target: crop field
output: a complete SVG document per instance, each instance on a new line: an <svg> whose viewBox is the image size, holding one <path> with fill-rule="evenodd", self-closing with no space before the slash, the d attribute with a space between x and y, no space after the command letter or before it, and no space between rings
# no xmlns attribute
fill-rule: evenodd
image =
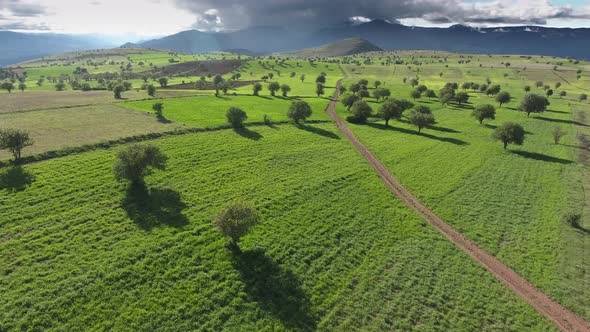
<svg viewBox="0 0 590 332"><path fill-rule="evenodd" d="M35 144L23 152L28 155L99 142L105 140L157 132L170 131L182 127L176 123L163 123L157 120L155 116L151 116L142 112L134 111L116 105L110 104L35 111L0 114L0 126L8 128L19 128L28 130L35 140ZM0 160L9 159L10 154L3 149L0 153Z"/></svg>
<svg viewBox="0 0 590 332"><path fill-rule="evenodd" d="M363 98L374 111L366 124L346 123L353 132L408 190L445 221L563 305L590 321L590 205L585 194L590 188L590 103L579 98L590 93L589 62L547 57L469 55L426 51L376 52L349 57L296 60L267 57L254 58L227 53L189 55L155 51L120 49L70 53L25 63L13 70L27 71L27 91L0 91L0 128L27 129L35 143L22 151L29 158L21 165L8 165L11 153L0 151L0 331L33 330L315 331L554 331L554 325L395 197L325 112L340 79L345 87L367 78L370 97ZM239 59L243 61L237 70L219 72L227 82L235 79L246 84L213 94L213 72L204 77L169 75L167 89L160 88L157 77L127 79L133 87L116 100L112 91L56 91L53 83L35 84L41 78L64 76L84 81L73 73L77 66L87 68L90 75L119 71L130 63L133 75L168 66L170 71L199 60ZM118 153L131 144L154 145L169 157L167 168L147 175L144 188L116 181L112 169ZM253 204L262 219L240 243L241 251L232 251L212 222L220 212L237 199ZM388 127L376 114L383 101L372 97L377 79L395 98L430 107L437 123L418 132L406 116L391 120ZM413 99L410 81L415 78L437 94L450 81L469 94L469 102L442 105L438 97ZM521 124L526 131L525 144L504 146L492 138L493 129L509 121ZM544 95L549 87L554 90L547 112L528 115L518 109L528 84L532 93ZM500 106L492 96L460 86L465 82L489 82L510 93L513 100ZM295 99L307 101L314 112L307 123L289 124L287 110ZM227 110L235 105L247 113L246 128L228 129ZM497 118L479 123L470 114L480 104L494 104ZM286 98L279 89L273 97L267 88L272 81L291 86ZM325 94L316 95L316 79L325 74ZM344 120L352 113L339 101L335 112ZM139 88L144 82L158 87L154 98ZM563 221L571 212L581 217L577 228ZM565 134L558 145L553 142L552 133L558 126ZM161 101L164 118L156 117L152 106ZM198 90L191 85L203 78L209 90ZM259 96L251 95L254 81L263 84ZM35 159L39 154L56 149L63 153ZM94 77L88 81L94 88L100 84ZM273 123L263 124L266 115Z"/></svg>
<svg viewBox="0 0 590 332"><path fill-rule="evenodd" d="M531 85L534 93L544 94L543 88L534 88L535 81L505 79L502 71L484 69L480 72L474 69L468 74L465 69L455 69L453 78L420 75L420 83L437 92L447 82L484 82L487 77L512 95L513 101L499 108L493 97L469 90L470 100L466 105L442 106L438 100L424 97L415 101L409 96L413 88L402 81L407 72L391 69L379 77L379 66L369 66L361 69L350 66L344 69L358 78L370 77L383 80L384 86L391 89L393 98L403 98L432 108L437 122L435 126L420 133L404 119L391 122L389 128L376 119L365 125L350 125L354 132L400 180L408 188L440 216L482 247L515 269L530 281L585 317L590 318L590 303L586 285L590 285L589 263L583 253L590 249L587 233L562 223L562 217L569 212L582 212L585 208L584 186L580 186L586 167L578 161L580 146L577 133L590 125L574 117L575 110L588 107L578 101L578 95L584 89L584 85L572 86L555 76L550 70L539 77L552 86L559 81L563 84L561 88L568 91L568 97L549 97L551 103L547 112L529 117L517 109L524 95L523 85ZM491 137L494 127L508 121L520 123L528 133L523 147L513 146L507 152ZM494 104L497 108L496 120L487 120L480 126L471 115L472 108L481 104ZM557 125L567 133L558 146L553 143L551 132ZM351 114L340 104L337 112L344 118ZM590 227L590 217L584 213L582 228ZM381 106L373 99L370 104L375 111ZM356 83L356 79L347 79L344 84Z"/></svg>
<svg viewBox="0 0 590 332"><path fill-rule="evenodd" d="M111 166L117 150L104 150L33 164L17 170L4 170L1 179L18 177L22 185L1 190L0 252L5 259L0 260L0 319L3 329L107 329L300 330L321 329L334 330L432 329L455 330L553 330L548 322L393 198L352 147L337 134L334 125L314 125L317 131L307 131L288 125L273 128L253 127L263 138L257 141L246 139L229 130L167 138L154 141L170 158L169 168L147 178L148 192L129 192L112 178ZM211 222L220 208L237 198L252 200L264 219L242 243L242 254L232 255ZM150 200L150 208L141 208L141 200ZM327 131L334 135L317 135Z"/></svg>
<svg viewBox="0 0 590 332"><path fill-rule="evenodd" d="M238 105L248 114L248 120L245 122L257 122L259 123L264 121L264 115L268 115L272 121L287 121L287 111L293 100L289 98L280 97L256 96L203 96L197 97L166 99L160 100L164 105L164 118L187 125L198 127L213 127L223 125L227 123L226 112L230 107ZM328 99L318 98L305 98L304 100L309 103L313 110L313 114L310 120L329 120L324 111L328 103ZM124 103L123 105L130 108L149 112L153 112L152 107L155 101L149 100L147 101L137 101Z"/></svg>

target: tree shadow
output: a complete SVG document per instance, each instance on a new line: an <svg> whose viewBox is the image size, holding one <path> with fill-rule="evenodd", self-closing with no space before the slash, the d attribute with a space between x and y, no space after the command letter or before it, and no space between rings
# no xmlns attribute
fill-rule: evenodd
<svg viewBox="0 0 590 332"><path fill-rule="evenodd" d="M267 256L261 248L244 252L234 251L234 266L239 272L248 294L260 305L262 309L272 314L283 322L290 329L306 331L316 330L317 320L310 312L310 300L301 288L300 282L292 272L283 269Z"/></svg>
<svg viewBox="0 0 590 332"><path fill-rule="evenodd" d="M121 201L121 206L126 212L129 218L135 222L141 227L147 230L162 225L167 225L177 227L181 227L187 224L188 220L181 212L187 207L182 201L179 193L170 189L148 189L144 183L132 184L128 186L125 198Z"/></svg>
<svg viewBox="0 0 590 332"><path fill-rule="evenodd" d="M541 161L548 162L563 164L570 164L574 163L573 161L559 158L546 155L538 153L518 150L511 150L510 152L525 158Z"/></svg>
<svg viewBox="0 0 590 332"><path fill-rule="evenodd" d="M257 141L263 138L263 137L264 136L257 132L251 130L245 127L241 127L243 128L234 128L234 132L243 137L252 140Z"/></svg>
<svg viewBox="0 0 590 332"><path fill-rule="evenodd" d="M430 126L429 129L442 132L451 133L461 133L461 132L454 129L437 126Z"/></svg>
<svg viewBox="0 0 590 332"><path fill-rule="evenodd" d="M172 123L172 121L163 116L157 116L157 118L158 122L166 124Z"/></svg>
<svg viewBox="0 0 590 332"><path fill-rule="evenodd" d="M576 121L570 120L555 119L543 117L542 116L538 116L534 118L549 122L559 123L571 125L575 125L584 127L588 127L589 125Z"/></svg>
<svg viewBox="0 0 590 332"><path fill-rule="evenodd" d="M484 127L491 129L497 129L498 127L497 125L487 124L488 123L484 124Z"/></svg>
<svg viewBox="0 0 590 332"><path fill-rule="evenodd" d="M0 173L0 190L6 189L11 192L15 192L22 191L27 187L32 184L34 180L34 176L30 173L20 166L14 166L8 168Z"/></svg>
<svg viewBox="0 0 590 332"><path fill-rule="evenodd" d="M342 139L338 135L328 130L323 129L315 127L308 125L298 124L297 127L308 132L316 134L327 138L339 140Z"/></svg>
<svg viewBox="0 0 590 332"><path fill-rule="evenodd" d="M551 110L547 109L546 112L552 113L567 114L571 114L570 112L560 111L555 110Z"/></svg>
<svg viewBox="0 0 590 332"><path fill-rule="evenodd" d="M469 145L469 143L458 139L445 137L441 137L425 133L398 127L388 126L383 124L375 123L368 123L367 126L378 129L383 130L389 130L399 132L405 134L420 136L439 141L453 144L462 146Z"/></svg>
<svg viewBox="0 0 590 332"><path fill-rule="evenodd" d="M255 96L263 99L271 100L274 98L267 96L257 95L259 96Z"/></svg>

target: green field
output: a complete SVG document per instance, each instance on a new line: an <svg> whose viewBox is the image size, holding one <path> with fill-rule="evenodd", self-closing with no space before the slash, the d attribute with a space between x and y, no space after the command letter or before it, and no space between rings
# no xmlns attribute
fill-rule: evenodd
<svg viewBox="0 0 590 332"><path fill-rule="evenodd" d="M44 330L48 329L235 330L352 330L415 329L472 330L552 330L548 322L392 197L367 165L339 135L337 139L291 126L255 129L263 138L258 141L246 140L230 130L162 139L154 142L170 157L169 170L148 177L149 194L126 193L125 185L115 183L111 170L116 150L99 151L25 166L22 172L30 183L23 191L1 190L0 252L6 259L0 260L0 320L4 329ZM221 207L238 197L254 202L264 221L241 243L243 254L233 257L210 222ZM336 134L334 125L314 125L319 130ZM150 200L151 208L132 208L144 199Z"/></svg>
<svg viewBox="0 0 590 332"><path fill-rule="evenodd" d="M132 79L133 88L117 101L111 91L55 91L52 84L34 87L37 78L49 75L70 75L77 66L86 66L91 73L103 73L131 63L136 73L170 65L169 58L182 62L238 57L228 53L189 55L150 51L117 49L59 55L24 64L29 90L0 93L0 127L28 129L35 143L22 152L31 157L24 165L0 168L0 330L74 330L385 331L545 331L556 327L430 226L392 194L324 112L339 80L346 86L367 78L370 93L377 79L392 97L431 107L437 123L418 133L405 116L389 124L374 116L364 125L348 124L354 133L405 187L449 224L555 299L584 318L590 319L590 240L590 205L584 192L590 191L590 103L578 99L590 90L589 62L547 57L467 55L426 51L378 52L348 57L287 61L274 57L247 58L239 69L222 76L227 79L239 72L240 80L262 82L261 96L253 96L251 83L215 97L213 90L158 90L154 99L139 89L142 79ZM167 169L147 176L145 190L131 190L114 179L112 168L117 153L130 141L155 145L170 157ZM237 198L251 202L261 214L261 221L241 243L242 253L232 253L212 222L219 212ZM447 82L469 82L498 84L514 98L500 108L493 98L468 89L469 103L442 105L438 98L411 99L413 77L438 94ZM528 84L537 95L546 91L534 83L539 80L556 91L546 112L528 117L518 109ZM495 128L509 120L523 125L527 133L524 145L504 148L491 138ZM314 111L306 125L288 124L287 111L292 100L307 100ZM236 105L248 113L245 130L227 130L226 111ZM480 124L470 115L474 107L487 103L497 106L496 118ZM291 85L289 97L270 97L269 82ZM315 94L317 76L326 73L326 92L321 98ZM579 229L561 221L568 212L582 216ZM200 77L170 76L169 85L198 81ZM164 120L155 117L151 106L158 101L164 104ZM568 135L554 145L551 133L557 125ZM336 112L344 119L351 113L339 102ZM381 103L371 97L365 99L376 113ZM0 159L4 166L11 155L2 149ZM34 159L42 153L61 149L60 153ZM275 124L262 125L266 114Z"/></svg>

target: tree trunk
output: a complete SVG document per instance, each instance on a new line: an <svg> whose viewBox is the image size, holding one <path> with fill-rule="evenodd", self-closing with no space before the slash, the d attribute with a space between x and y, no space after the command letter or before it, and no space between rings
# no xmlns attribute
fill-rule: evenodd
<svg viewBox="0 0 590 332"><path fill-rule="evenodd" d="M508 143L507 141L504 141L504 149L507 149Z"/></svg>
<svg viewBox="0 0 590 332"><path fill-rule="evenodd" d="M386 119L385 122L386 126L389 126L389 119Z"/></svg>

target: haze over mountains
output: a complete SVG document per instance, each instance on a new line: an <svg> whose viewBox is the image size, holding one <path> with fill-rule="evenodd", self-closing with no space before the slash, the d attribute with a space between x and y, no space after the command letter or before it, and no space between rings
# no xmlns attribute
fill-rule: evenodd
<svg viewBox="0 0 590 332"><path fill-rule="evenodd" d="M533 26L490 28L474 28L458 25L442 28L411 27L380 20L375 20L366 23L355 25L346 24L317 30L310 33L269 26L254 27L232 32L204 32L196 30L183 31L173 35L136 44L130 43L122 46L151 48L190 53L198 53L216 51L239 50L245 53L262 54L291 51L315 47L350 38L361 38L385 50L423 49L449 51L466 53L501 54L523 54L574 57L584 59L590 59L590 28L552 28ZM11 32L0 32L0 66L11 64L55 53L85 49L112 47L108 43L69 35L27 34Z"/></svg>

